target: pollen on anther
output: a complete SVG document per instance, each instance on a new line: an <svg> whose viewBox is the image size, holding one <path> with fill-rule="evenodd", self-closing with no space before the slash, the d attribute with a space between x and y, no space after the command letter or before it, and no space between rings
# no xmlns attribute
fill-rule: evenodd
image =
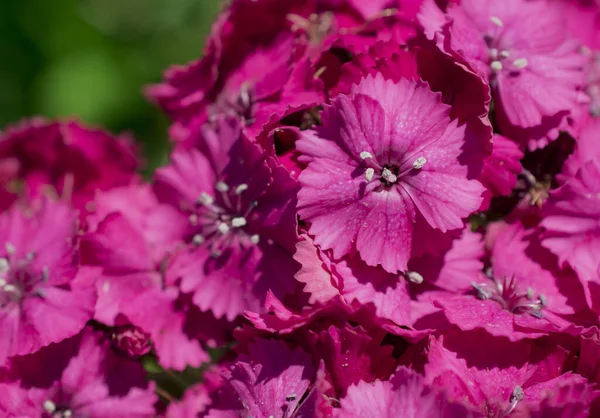
<svg viewBox="0 0 600 418"><path fill-rule="evenodd" d="M246 219L243 217L236 217L231 220L231 226L236 228L245 226L247 223Z"/></svg>
<svg viewBox="0 0 600 418"><path fill-rule="evenodd" d="M383 179L390 183L395 183L397 180L397 176L393 173L388 168L384 168L382 172L382 175Z"/></svg>
<svg viewBox="0 0 600 418"><path fill-rule="evenodd" d="M510 52L506 50L504 50L500 52L500 57L502 58L506 58L510 57Z"/></svg>
<svg viewBox="0 0 600 418"><path fill-rule="evenodd" d="M513 61L513 66L518 69L522 69L528 66L528 60L525 58L520 58Z"/></svg>
<svg viewBox="0 0 600 418"><path fill-rule="evenodd" d="M0 273L4 273L8 271L9 270L9 266L8 259L7 259L3 257L1 258L0 259Z"/></svg>
<svg viewBox="0 0 600 418"><path fill-rule="evenodd" d="M426 163L427 162L426 158L422 157L418 157L413 163L413 168L417 169L421 169Z"/></svg>
<svg viewBox="0 0 600 418"><path fill-rule="evenodd" d="M225 183L221 181L218 181L215 186L216 189L220 192L224 193L228 191L229 191L229 186Z"/></svg>
<svg viewBox="0 0 600 418"><path fill-rule="evenodd" d="M259 243L260 239L260 236L257 234L255 234L250 237L250 242L255 245Z"/></svg>
<svg viewBox="0 0 600 418"><path fill-rule="evenodd" d="M50 400L45 400L43 404L44 411L45 411L50 414L56 411L56 405Z"/></svg>
<svg viewBox="0 0 600 418"><path fill-rule="evenodd" d="M503 27L503 23L501 19L496 16L491 16L490 19L491 22L495 25L499 27Z"/></svg>
<svg viewBox="0 0 600 418"><path fill-rule="evenodd" d="M1 278L0 279L0 289L2 289L7 283L5 279Z"/></svg>
<svg viewBox="0 0 600 418"><path fill-rule="evenodd" d="M419 273L415 271L410 271L406 273L406 276L412 283L419 284L423 283L424 279L422 275Z"/></svg>
<svg viewBox="0 0 600 418"><path fill-rule="evenodd" d="M372 168L367 168L365 174L366 179L367 181L371 181L373 179L374 175L374 169Z"/></svg>
<svg viewBox="0 0 600 418"><path fill-rule="evenodd" d="M248 189L248 185L246 184L241 184L236 188L235 193L238 195L242 194L242 193Z"/></svg>
<svg viewBox="0 0 600 418"><path fill-rule="evenodd" d="M502 70L503 68L503 66L501 62L499 61L492 61L490 65L490 67L493 71L498 72Z"/></svg>
<svg viewBox="0 0 600 418"><path fill-rule="evenodd" d="M5 249L8 254L11 255L15 253L16 252L16 248L15 247L12 243L7 242L5 245Z"/></svg>
<svg viewBox="0 0 600 418"><path fill-rule="evenodd" d="M192 241L194 245L200 245L204 243L205 241L204 237L202 235L198 234L197 234L193 236Z"/></svg>
<svg viewBox="0 0 600 418"><path fill-rule="evenodd" d="M366 151L364 151L360 153L360 158L364 160L373 158L373 156L370 152Z"/></svg>
<svg viewBox="0 0 600 418"><path fill-rule="evenodd" d="M220 223L217 228L220 233L225 234L229 232L230 228L228 224L226 223Z"/></svg>
<svg viewBox="0 0 600 418"><path fill-rule="evenodd" d="M203 205L211 205L214 201L214 199L208 193L204 192L203 191L198 199L198 203L202 204Z"/></svg>

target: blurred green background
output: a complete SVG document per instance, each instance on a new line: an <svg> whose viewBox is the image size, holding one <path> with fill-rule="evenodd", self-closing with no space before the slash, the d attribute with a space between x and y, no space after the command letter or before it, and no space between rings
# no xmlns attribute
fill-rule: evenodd
<svg viewBox="0 0 600 418"><path fill-rule="evenodd" d="M103 126L113 131L132 130L142 145L150 168L162 163L166 156L168 146L166 118L143 97L142 90L145 85L160 81L162 73L169 65L185 63L201 56L203 40L210 30L210 26L221 6L220 0L0 0L0 123L2 127L21 118L36 115L51 117L77 117L86 123Z"/></svg>

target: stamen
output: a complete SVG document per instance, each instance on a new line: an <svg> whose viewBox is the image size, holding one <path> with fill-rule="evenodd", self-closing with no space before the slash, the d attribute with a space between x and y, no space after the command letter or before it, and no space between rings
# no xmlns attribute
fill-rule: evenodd
<svg viewBox="0 0 600 418"><path fill-rule="evenodd" d="M195 214L191 214L189 217L189 221L192 226L194 226L198 225L198 216Z"/></svg>
<svg viewBox="0 0 600 418"><path fill-rule="evenodd" d="M3 286L3 290L8 293L16 293L17 289L14 285L10 284L7 284Z"/></svg>
<svg viewBox="0 0 600 418"><path fill-rule="evenodd" d="M509 400L510 404L508 408L504 413L502 416L507 416L513 412L519 402L524 399L524 391L522 387L520 386L516 386L513 391L511 395Z"/></svg>
<svg viewBox="0 0 600 418"><path fill-rule="evenodd" d="M213 204L214 200L212 196L205 192L202 192L200 196L197 201L197 203L207 206Z"/></svg>
<svg viewBox="0 0 600 418"><path fill-rule="evenodd" d="M5 287L7 283L5 279L1 278L0 279L0 289L4 288Z"/></svg>
<svg viewBox="0 0 600 418"><path fill-rule="evenodd" d="M374 175L374 169L372 168L367 168L365 174L366 180L370 182L373 179Z"/></svg>
<svg viewBox="0 0 600 418"><path fill-rule="evenodd" d="M506 50L504 50L500 52L500 57L502 58L506 58L510 57L510 52Z"/></svg>
<svg viewBox="0 0 600 418"><path fill-rule="evenodd" d="M203 244L205 241L204 237L202 235L198 234L197 234L193 236L192 240L193 244L197 246Z"/></svg>
<svg viewBox="0 0 600 418"><path fill-rule="evenodd" d="M416 169L420 169L425 165L427 161L426 158L422 157L418 157L413 163L413 168Z"/></svg>
<svg viewBox="0 0 600 418"><path fill-rule="evenodd" d="M364 151L360 153L360 158L364 160L373 158L373 156L370 152Z"/></svg>
<svg viewBox="0 0 600 418"><path fill-rule="evenodd" d="M229 191L229 186L225 183L221 181L218 181L215 186L216 189L220 192L224 193L228 191Z"/></svg>
<svg viewBox="0 0 600 418"><path fill-rule="evenodd" d="M259 243L260 239L260 236L257 234L255 234L250 237L250 242L255 245Z"/></svg>
<svg viewBox="0 0 600 418"><path fill-rule="evenodd" d="M237 228L245 226L247 223L246 219L243 217L236 217L231 220L231 226Z"/></svg>
<svg viewBox="0 0 600 418"><path fill-rule="evenodd" d="M286 396L286 401L290 402L291 401L295 400L297 397L297 395L295 394L290 394Z"/></svg>
<svg viewBox="0 0 600 418"><path fill-rule="evenodd" d="M0 258L0 273L5 273L9 270L9 266L8 259L4 258Z"/></svg>
<svg viewBox="0 0 600 418"><path fill-rule="evenodd" d="M236 188L235 193L238 195L242 194L242 193L248 189L248 185L246 184L241 184Z"/></svg>
<svg viewBox="0 0 600 418"><path fill-rule="evenodd" d="M528 66L528 60L525 58L520 58L513 61L513 66L518 69L522 69Z"/></svg>
<svg viewBox="0 0 600 418"><path fill-rule="evenodd" d="M46 400L45 402L44 400L43 406L44 410L48 413L51 414L56 411L56 405L50 400Z"/></svg>
<svg viewBox="0 0 600 418"><path fill-rule="evenodd" d="M495 48L491 48L489 51L489 55L492 60L497 60L498 56L498 49Z"/></svg>
<svg viewBox="0 0 600 418"><path fill-rule="evenodd" d="M5 249L8 254L11 255L15 254L16 250L15 246L12 244L8 242L5 245Z"/></svg>
<svg viewBox="0 0 600 418"><path fill-rule="evenodd" d="M225 223L221 222L217 227L218 231L223 235L228 233L230 229L229 225Z"/></svg>
<svg viewBox="0 0 600 418"><path fill-rule="evenodd" d="M490 65L490 68L495 72L500 72L503 68L503 66L501 62L499 61L492 61Z"/></svg>
<svg viewBox="0 0 600 418"><path fill-rule="evenodd" d="M67 409L68 410L63 411L62 416L62 418L72 418L72 411Z"/></svg>
<svg viewBox="0 0 600 418"><path fill-rule="evenodd" d="M547 298L542 294L541 293L538 297L541 307L546 307L548 304Z"/></svg>
<svg viewBox="0 0 600 418"><path fill-rule="evenodd" d="M397 181L397 176L391 172L388 168L384 168L382 172L382 177L388 182L393 184L394 183Z"/></svg>
<svg viewBox="0 0 600 418"><path fill-rule="evenodd" d="M108 293L110 289L110 283L109 281L105 281L103 284L102 289L104 293Z"/></svg>
<svg viewBox="0 0 600 418"><path fill-rule="evenodd" d="M491 16L490 19L491 22L495 25L501 28L503 27L503 23L501 19L495 16Z"/></svg>
<svg viewBox="0 0 600 418"><path fill-rule="evenodd" d="M480 285L474 282L470 283L474 289L475 289L477 293L477 297L482 300L487 300L490 298L490 294Z"/></svg>
<svg viewBox="0 0 600 418"><path fill-rule="evenodd" d="M422 275L415 271L410 271L406 273L406 276L412 283L419 284L423 283L424 279Z"/></svg>

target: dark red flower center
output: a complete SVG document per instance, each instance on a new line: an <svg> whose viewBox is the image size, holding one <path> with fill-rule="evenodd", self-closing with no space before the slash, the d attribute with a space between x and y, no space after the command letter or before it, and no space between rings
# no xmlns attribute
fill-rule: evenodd
<svg viewBox="0 0 600 418"><path fill-rule="evenodd" d="M7 253L5 257L0 257L0 308L3 308L13 303L18 303L26 296L33 295L43 298L45 295L42 289L38 288L38 285L47 281L49 273L47 267L38 272L32 268L31 264L35 257L35 253L29 253L23 258L19 259L14 256L15 250L11 244L6 244Z"/></svg>

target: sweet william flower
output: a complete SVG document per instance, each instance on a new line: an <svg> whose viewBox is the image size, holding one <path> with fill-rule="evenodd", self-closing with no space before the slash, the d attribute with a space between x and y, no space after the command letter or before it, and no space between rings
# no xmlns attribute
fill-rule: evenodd
<svg viewBox="0 0 600 418"><path fill-rule="evenodd" d="M74 121L62 122L49 121L38 118L24 121L8 129L0 135L0 188L7 195L0 202L0 210L5 209L20 196L29 199L42 195L58 196L71 203L78 209L84 211L87 203L92 201L97 190L107 190L137 182L139 178L136 171L140 164L133 140L129 135L114 136L104 131L86 127Z"/></svg>
<svg viewBox="0 0 600 418"><path fill-rule="evenodd" d="M298 196L298 213L310 226L309 233L315 236L315 243L325 249L331 249L337 259L355 250L368 265L380 264L388 273L406 269L412 246L421 238L413 232L419 228L437 229L443 232L464 228L463 219L478 209L482 199L483 185L474 179L479 173L483 158L476 150L478 138L449 116L450 106L443 104L440 95L431 91L425 83L402 79L397 84L378 75L369 76L353 87L350 95L338 95L323 113L323 126L305 132L296 145L309 165L298 178L302 186Z"/></svg>
<svg viewBox="0 0 600 418"><path fill-rule="evenodd" d="M93 315L96 298L94 288L95 270L87 267L77 268L76 213L65 204L43 201L39 210L26 213L15 206L0 216L0 241L3 245L0 249L0 340L0 364L4 364L8 357L29 354L51 343L59 342L78 333Z"/></svg>
<svg viewBox="0 0 600 418"><path fill-rule="evenodd" d="M3 417L68 418L82 417L97 418L121 417L126 418L143 418L155 416L154 405L157 399L153 392L153 384L148 384L142 365L111 350L108 339L86 328L81 334L57 344L53 344L31 355L15 358L11 363L7 373L8 377L0 385L3 394L0 398L0 413Z"/></svg>
<svg viewBox="0 0 600 418"><path fill-rule="evenodd" d="M464 0L457 4L451 2L442 12L433 0L426 0L420 14L420 20L428 37L437 40L440 49L460 61L464 62L491 85L496 105L496 116L503 133L533 149L546 145L547 141L556 139L559 129L568 128L567 119L584 99L585 75L584 70L588 58L580 52L580 43L566 34L564 17L552 1L540 0L533 1L519 0L502 1L492 0Z"/></svg>
<svg viewBox="0 0 600 418"><path fill-rule="evenodd" d="M393 418L397 417L416 418L420 417L437 418L471 417L474 415L460 404L450 401L443 392L435 390L426 384L425 379L414 371L401 366L389 381L381 381L377 380L371 383L364 381L350 387L347 394L340 402L340 408L335 410L334 417L339 418Z"/></svg>

